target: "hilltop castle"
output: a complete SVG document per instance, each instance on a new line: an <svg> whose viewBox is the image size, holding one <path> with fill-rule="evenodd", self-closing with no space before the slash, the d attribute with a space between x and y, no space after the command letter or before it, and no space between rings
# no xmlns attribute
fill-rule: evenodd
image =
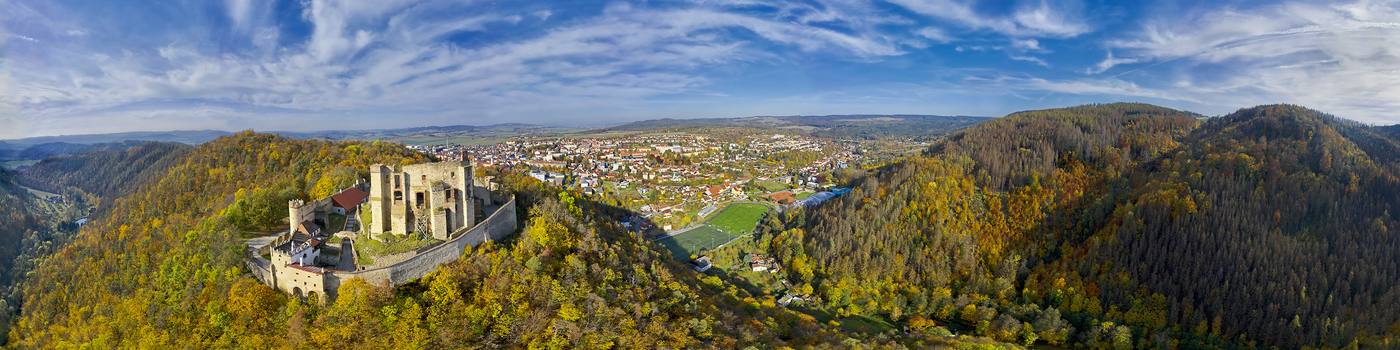
<svg viewBox="0 0 1400 350"><path fill-rule="evenodd" d="M456 260L464 250L485 241L503 238L517 230L515 202L513 196L474 186L471 167L461 162L441 162L403 166L399 172L383 165L373 165L367 193L363 183L328 197L311 201L291 200L288 204L288 228L285 233L248 240L247 268L263 283L302 299L326 301L334 299L341 283L350 279L359 278L376 285L398 285L421 277L441 265ZM440 242L406 252L374 257L368 266L360 266L361 257L355 246L355 237L367 237L379 240L409 234L430 236ZM362 224L357 217L367 202L371 214ZM478 223L476 211L484 210L485 218Z"/></svg>
<svg viewBox="0 0 1400 350"><path fill-rule="evenodd" d="M371 167L369 204L372 216L369 231L371 237L379 237L386 233L403 235L413 231L440 240L447 240L450 233L460 228L473 226L475 218L474 202L469 199L472 187L472 168L466 162L439 162L403 166L401 171L394 171L385 165L377 164Z"/></svg>

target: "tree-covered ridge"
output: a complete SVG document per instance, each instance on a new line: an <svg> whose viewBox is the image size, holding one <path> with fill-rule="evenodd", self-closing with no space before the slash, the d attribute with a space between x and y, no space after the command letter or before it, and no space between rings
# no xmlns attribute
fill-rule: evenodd
<svg viewBox="0 0 1400 350"><path fill-rule="evenodd" d="M0 169L0 331L8 333L10 322L18 312L22 293L18 286L37 262L63 244L72 233L76 225L70 222L82 214L70 204L58 202L51 202L32 194L18 184L19 175L4 169ZM0 335L0 344L7 338Z"/></svg>
<svg viewBox="0 0 1400 350"><path fill-rule="evenodd" d="M1393 159L1400 151L1395 142L1379 142L1367 127L1296 106L1260 106L1212 120L1191 135L1187 145L1132 175L1141 181L1090 242L1070 257L1084 256L1074 269L1081 271L1096 264L1111 268L1092 274L1110 304L1131 302L1130 288L1143 287L1166 296L1169 323L1194 328L1228 339L1289 347L1312 345L1342 346L1359 337L1397 337L1400 330L1400 276L1400 239L1392 232L1400 220L1400 172ZM1140 285L1111 283L1126 278Z"/></svg>
<svg viewBox="0 0 1400 350"><path fill-rule="evenodd" d="M0 226L0 239L6 244L0 244L0 269L0 285L8 285L10 278L9 270L14 266L12 262L21 249L20 245L15 243L22 241L27 232L40 225L41 221L31 211L34 206L35 199L15 183L15 174L5 169L0 169L0 204L0 222L5 223Z"/></svg>
<svg viewBox="0 0 1400 350"><path fill-rule="evenodd" d="M773 248L800 284L815 291L826 307L848 314L882 317L908 325L929 320L1007 341L1026 340L1087 347L1157 346L1216 347L1229 345L1342 346L1353 340L1372 345L1393 344L1400 331L1394 312L1400 291L1400 241L1387 232L1395 227L1400 185L1393 159L1398 149L1370 128L1293 106L1262 106L1200 124L1191 115L1149 105L1114 104L1020 113L964 131L920 156L876 171L860 181L850 195L811 212L805 229L788 230L774 239Z"/></svg>
<svg viewBox="0 0 1400 350"><path fill-rule="evenodd" d="M156 181L171 166L180 161L193 147L180 143L134 142L100 147L88 152L46 159L24 169L20 180L28 186L55 193L67 193L75 190L101 198L102 202L94 203L102 208L116 198L126 194L143 184Z"/></svg>
<svg viewBox="0 0 1400 350"><path fill-rule="evenodd" d="M972 158L979 183L998 189L1006 189L1030 183L1032 176L1048 176L1053 170L1071 160L1083 162L1094 168L1109 171L1120 171L1139 162L1149 160L1178 146L1178 141L1197 125L1197 115L1158 106L1133 103L1113 103L1044 110L1018 112L954 134L928 151L929 155L963 155Z"/></svg>
<svg viewBox="0 0 1400 350"><path fill-rule="evenodd" d="M23 311L11 332L10 342L24 348L88 346L101 348L122 347L262 347L284 337L284 330L269 328L279 320L275 310L264 308L270 303L280 307L281 296L246 276L242 266L243 234L228 223L235 214L223 210L231 204L273 194L303 196L322 174L338 167L365 169L372 163L411 163L425 160L396 145L299 141L272 136L243 133L215 140L195 149L155 181L116 201L108 217L82 229L77 238L38 267L31 282L25 284ZM285 200L267 210L285 213Z"/></svg>

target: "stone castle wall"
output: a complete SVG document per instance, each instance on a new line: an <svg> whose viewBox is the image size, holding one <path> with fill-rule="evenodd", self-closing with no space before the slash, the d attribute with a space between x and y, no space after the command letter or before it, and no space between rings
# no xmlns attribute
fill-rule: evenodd
<svg viewBox="0 0 1400 350"><path fill-rule="evenodd" d="M514 233L517 228L516 200L512 198L489 217L450 240L423 251L417 255L394 264L373 269L353 272L341 271L328 272L325 276L325 291L332 300L341 283L358 277L374 285L398 285L424 276L439 266L457 260L467 248L475 247L486 240L498 240ZM256 276L259 273L250 262L250 268Z"/></svg>

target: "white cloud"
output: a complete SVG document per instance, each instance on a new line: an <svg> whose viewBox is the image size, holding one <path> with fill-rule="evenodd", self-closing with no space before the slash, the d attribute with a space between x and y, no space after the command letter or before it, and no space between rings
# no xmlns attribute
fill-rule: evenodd
<svg viewBox="0 0 1400 350"><path fill-rule="evenodd" d="M225 4L227 8L228 15L235 28L247 29L246 28L252 15L253 7L252 0L226 0Z"/></svg>
<svg viewBox="0 0 1400 350"><path fill-rule="evenodd" d="M939 43L948 43L954 39L941 29L934 27L923 27L915 33L922 37Z"/></svg>
<svg viewBox="0 0 1400 350"><path fill-rule="evenodd" d="M457 3L355 2L310 1L301 15L314 27L305 42L276 47L280 34L261 23L256 10L248 18L245 2L229 2L230 22L248 21L248 39L257 50L226 52L195 42L179 41L152 48L126 47L117 51L79 48L60 65L20 57L16 63L25 74L14 77L13 94L0 95L0 107L18 109L22 118L35 120L36 133L75 132L104 123L74 123L96 117L138 119L141 123L106 123L106 127L159 128L197 124L199 118L228 122L205 127L240 128L236 120L259 126L314 130L349 126L319 124L356 116L413 116L419 120L470 123L498 122L503 117L577 116L580 110L595 110L600 114L648 105L648 99L684 93L699 94L711 83L703 71L726 63L787 60L772 45L813 53L868 59L901 54L899 39L861 28L874 28L870 18L851 19L838 15L821 18L822 27L782 18L727 12L724 7L665 8L657 9L614 6L598 17L574 20L536 35L503 41L463 46L442 39L453 33L511 29L532 13L504 14L475 11L468 17L441 16L444 8L462 5ZM360 127L395 125L393 119L363 118L380 124Z"/></svg>
<svg viewBox="0 0 1400 350"><path fill-rule="evenodd" d="M1042 59L1033 56L1019 55L1014 55L1014 54L1007 57L1013 60L1028 62L1036 64L1043 67L1049 67L1048 63Z"/></svg>
<svg viewBox="0 0 1400 350"><path fill-rule="evenodd" d="M1044 0L1025 2L1014 8L1011 13L998 15L981 13L976 10L973 2L954 0L886 0L915 13L953 23L974 30L986 30L1016 37L1047 37L1066 38L1073 37L1089 32L1091 28L1084 19L1079 5L1073 1L1058 2L1054 5Z"/></svg>
<svg viewBox="0 0 1400 350"><path fill-rule="evenodd" d="M1148 22L1139 33L1128 38L1109 42L1110 48L1121 52L1126 57L1116 58L1112 54L1087 72L1098 73L1118 65L1154 61L1155 70L1173 69L1182 73L1174 93L1224 107L1236 108L1255 104L1285 102L1301 104L1349 118L1371 122L1391 123L1400 122L1394 111L1400 110L1400 75L1400 5L1392 1L1360 1L1346 4L1289 3L1246 8L1225 8L1202 11L1194 16L1175 14Z"/></svg>
<svg viewBox="0 0 1400 350"><path fill-rule="evenodd" d="M1114 56L1111 50L1106 52L1106 57L1094 66L1086 69L1085 74L1097 74L1102 73L1116 66L1120 65L1137 63L1141 61L1141 59L1135 58L1119 58Z"/></svg>
<svg viewBox="0 0 1400 350"><path fill-rule="evenodd" d="M1039 41L1032 39L1013 39L1011 42L1013 48L1029 51L1040 51L1044 50L1040 45Z"/></svg>

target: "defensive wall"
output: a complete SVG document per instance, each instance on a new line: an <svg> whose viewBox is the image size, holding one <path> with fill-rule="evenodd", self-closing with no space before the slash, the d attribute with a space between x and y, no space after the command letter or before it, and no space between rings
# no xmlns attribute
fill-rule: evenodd
<svg viewBox="0 0 1400 350"><path fill-rule="evenodd" d="M322 293L328 297L324 300L333 300L340 285L353 278L360 278L373 285L399 285L422 277L442 265L459 259L467 248L472 248L487 240L498 240L514 233L518 225L517 220L516 199L513 196L488 217L470 228L462 228L449 240L419 252L419 254L393 264L360 271L347 271L327 270L321 274L323 280L320 286L308 286L304 291ZM250 252L250 256L245 263L253 275L265 284L276 287L278 284L276 272L278 268L259 256L265 251L274 245L267 245Z"/></svg>

